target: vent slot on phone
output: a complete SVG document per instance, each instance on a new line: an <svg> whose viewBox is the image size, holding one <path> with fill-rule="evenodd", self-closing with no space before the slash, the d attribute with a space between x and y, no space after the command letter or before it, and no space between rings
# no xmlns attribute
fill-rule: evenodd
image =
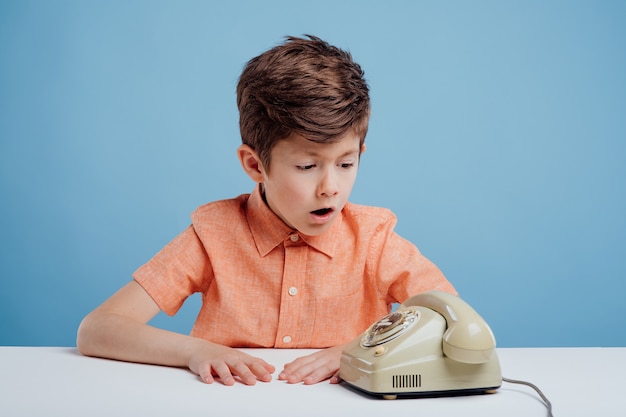
<svg viewBox="0 0 626 417"><path fill-rule="evenodd" d="M421 374L409 374L405 375L392 375L392 388L417 388L421 387Z"/></svg>

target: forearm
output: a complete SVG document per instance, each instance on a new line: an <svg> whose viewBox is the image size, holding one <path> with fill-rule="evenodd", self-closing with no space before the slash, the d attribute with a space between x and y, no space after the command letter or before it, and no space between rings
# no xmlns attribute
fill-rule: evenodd
<svg viewBox="0 0 626 417"><path fill-rule="evenodd" d="M255 358L241 351L200 339L152 327L147 324L159 311L159 307L138 283L131 281L85 318L79 327L77 335L77 347L82 354L131 362L148 363L169 366L186 367L199 376L202 381L212 383L217 376L225 385L232 385L235 381L234 376L239 377L245 384L252 385L258 380L270 381L275 368L261 359Z"/></svg>
<svg viewBox="0 0 626 417"><path fill-rule="evenodd" d="M79 351L86 356L94 356L119 360L173 366L187 367L192 351L209 342L188 336L156 328L120 315L96 310L86 317L78 328L77 345Z"/></svg>

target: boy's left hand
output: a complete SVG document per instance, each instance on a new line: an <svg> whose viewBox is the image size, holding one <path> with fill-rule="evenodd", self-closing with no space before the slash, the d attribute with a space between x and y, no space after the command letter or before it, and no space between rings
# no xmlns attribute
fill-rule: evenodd
<svg viewBox="0 0 626 417"><path fill-rule="evenodd" d="M330 378L330 383L336 383L340 382L339 374L339 368L343 345L330 348L324 349L309 355L298 358L292 362L285 365L278 377L279 380L283 380L289 383L303 383L307 385L316 383Z"/></svg>

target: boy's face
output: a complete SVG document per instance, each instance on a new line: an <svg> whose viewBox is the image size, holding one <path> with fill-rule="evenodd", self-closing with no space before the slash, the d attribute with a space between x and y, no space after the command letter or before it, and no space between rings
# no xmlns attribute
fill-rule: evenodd
<svg viewBox="0 0 626 417"><path fill-rule="evenodd" d="M352 133L349 133L338 141L330 143L318 143L312 142L298 135L279 141L271 151L271 167L268 173L261 167L266 200L271 210L289 226L306 235L318 235L327 230L342 210L350 195L357 175L360 154L365 150L365 146L360 147L360 138Z"/></svg>

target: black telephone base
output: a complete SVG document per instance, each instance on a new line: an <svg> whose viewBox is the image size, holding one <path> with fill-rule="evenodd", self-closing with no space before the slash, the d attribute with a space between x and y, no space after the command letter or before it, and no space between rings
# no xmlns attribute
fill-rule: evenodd
<svg viewBox="0 0 626 417"><path fill-rule="evenodd" d="M355 386L354 386L344 381L340 384L347 388L366 397L373 399L406 399L429 398L451 397L458 396L482 395L495 393L500 386L481 388L454 390L431 391L419 392L393 392L387 393L371 392Z"/></svg>

